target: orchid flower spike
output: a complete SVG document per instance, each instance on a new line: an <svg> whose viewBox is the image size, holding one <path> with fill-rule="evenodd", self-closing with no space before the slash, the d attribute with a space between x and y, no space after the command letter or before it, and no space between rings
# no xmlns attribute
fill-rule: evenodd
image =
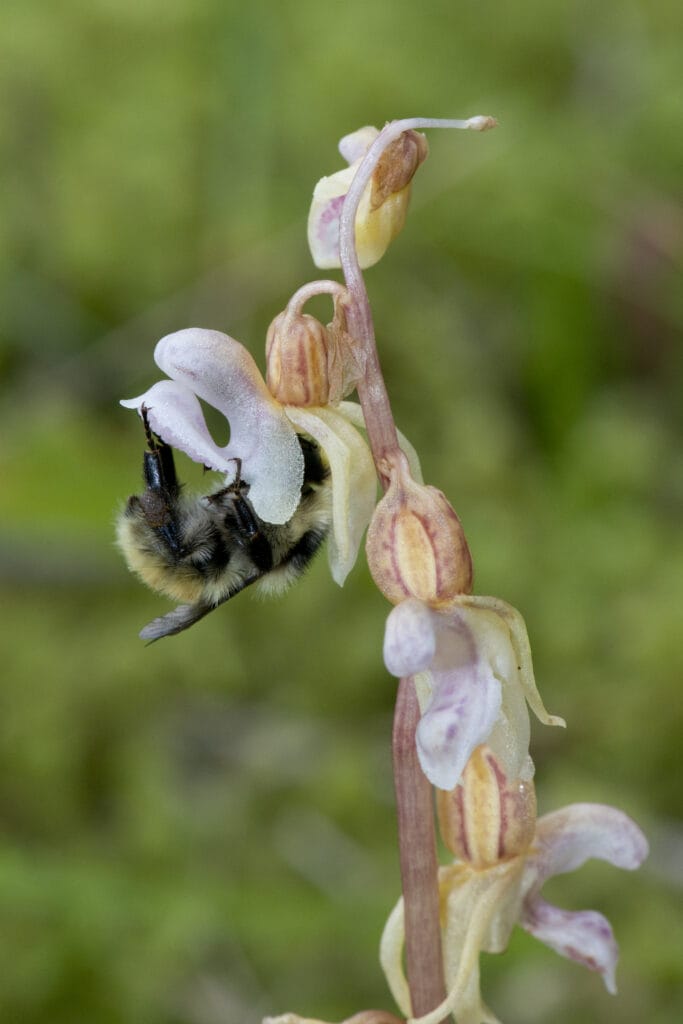
<svg viewBox="0 0 683 1024"><path fill-rule="evenodd" d="M444 974L449 995L439 1007L408 1024L438 1024L451 1014L458 1024L498 1024L498 1018L483 1004L479 988L479 952L504 952L516 923L563 956L601 974L608 992L616 993L615 976L618 949L610 924L601 914L590 910L571 912L550 905L539 896L546 879L580 868L589 858L598 858L628 871L638 868L649 852L647 842L639 827L619 809L597 804L574 804L536 820L533 782L508 777L488 746L479 746L469 761L460 787L438 794L437 803L443 841L456 858L452 864L439 869ZM401 963L404 940L403 903L401 899L390 916L381 939L380 957L391 991L402 1012L411 1016L410 994Z"/></svg>

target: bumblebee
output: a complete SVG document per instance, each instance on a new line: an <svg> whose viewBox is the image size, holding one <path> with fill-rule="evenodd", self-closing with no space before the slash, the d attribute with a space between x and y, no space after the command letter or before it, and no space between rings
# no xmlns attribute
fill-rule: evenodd
<svg viewBox="0 0 683 1024"><path fill-rule="evenodd" d="M117 541L129 568L152 589L183 604L145 626L139 636L150 641L179 633L252 584L265 593L280 593L301 575L329 533L331 518L330 474L319 447L309 438L298 435L304 458L304 477L300 502L292 518L283 525L268 524L258 517L248 499L249 484L241 479L238 459L236 478L230 485L203 497L186 496L177 479L172 448L152 433L144 406L141 411L147 442L143 465L144 493L131 496L117 522Z"/></svg>

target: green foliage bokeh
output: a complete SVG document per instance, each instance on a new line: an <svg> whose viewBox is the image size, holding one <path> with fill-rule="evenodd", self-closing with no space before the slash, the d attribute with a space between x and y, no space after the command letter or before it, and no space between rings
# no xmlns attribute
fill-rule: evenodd
<svg viewBox="0 0 683 1024"><path fill-rule="evenodd" d="M599 980L517 933L506 956L484 959L485 998L507 1024L674 1023L683 1015L681 887L681 608L683 603L682 300L683 229L680 41L683 19L676 0L546 3L442 2L251 3L211 0L68 0L58 3L6 0L0 13L0 491L1 681L0 690L0 1020L18 1024L249 1024L285 1009L337 1021L366 1006L391 1006L375 956L380 930L399 890L389 748L394 685L381 664L384 606L360 562L342 591L331 582L323 557L284 601L262 603L245 594L180 637L144 648L136 630L168 606L127 575L111 542L114 511L139 484L142 437L136 418L116 405L156 380L152 345L165 333L191 324L222 329L242 340L261 363L266 326L296 287L317 275L305 247L305 218L314 181L341 166L336 140L358 126L402 116L497 115L501 127L486 135L430 133L431 157L416 179L408 226L380 265L367 274L382 359L398 423L421 453L426 478L449 494L465 525L475 559L477 591L500 595L521 609L527 620L546 706L568 719L568 731L533 730L540 810L582 799L615 803L636 817L652 837L652 858L635 877L598 864L554 883L549 896L571 907L593 906L610 916L623 949L617 1000L603 993ZM183 460L182 475L201 487L201 477Z"/></svg>

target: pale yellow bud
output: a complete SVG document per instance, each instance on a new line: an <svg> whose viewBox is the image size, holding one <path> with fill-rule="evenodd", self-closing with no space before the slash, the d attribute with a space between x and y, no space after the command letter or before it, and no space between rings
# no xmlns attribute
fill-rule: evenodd
<svg viewBox="0 0 683 1024"><path fill-rule="evenodd" d="M311 315L285 310L273 319L268 331L266 341L266 383L273 397L283 405L306 406L318 406L327 404L330 399L330 383L328 371L331 344L327 328Z"/></svg>
<svg viewBox="0 0 683 1024"><path fill-rule="evenodd" d="M448 602L459 594L471 592L472 568L471 557L460 521L444 494L436 488L416 483L410 475L406 460L403 456L392 470L389 488L376 507L368 530L366 549L369 567L375 583L390 602L397 604L408 598L414 598L433 606Z"/></svg>
<svg viewBox="0 0 683 1024"><path fill-rule="evenodd" d="M535 832L536 820L536 805L535 790L532 781L508 780L492 752L485 744L475 749L463 773L462 784L450 791L436 790L437 808L441 834L445 844L457 858L468 862L476 869L486 869L523 853L529 848Z"/></svg>

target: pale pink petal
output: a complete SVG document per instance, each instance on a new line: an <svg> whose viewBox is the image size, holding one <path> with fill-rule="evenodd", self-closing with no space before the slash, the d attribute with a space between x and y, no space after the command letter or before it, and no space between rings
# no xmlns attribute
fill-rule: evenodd
<svg viewBox="0 0 683 1024"><path fill-rule="evenodd" d="M602 914L589 910L572 912L557 908L538 898L525 904L520 922L523 928L559 954L601 974L607 990L612 994L616 993L615 973L618 956L618 947L609 923Z"/></svg>
<svg viewBox="0 0 683 1024"><path fill-rule="evenodd" d="M122 406L139 410L145 407L152 430L168 444L186 454L194 461L217 471L235 474L235 463L226 458L225 449L216 445L208 430L200 403L194 393L186 386L175 381L165 380L154 385L145 393L134 399L121 401Z"/></svg>
<svg viewBox="0 0 683 1024"><path fill-rule="evenodd" d="M362 158L380 133L374 126L365 126L343 137L338 144L339 151L346 161L351 164Z"/></svg>
<svg viewBox="0 0 683 1024"><path fill-rule="evenodd" d="M345 197L358 167L358 161L351 166L319 180L315 187L308 222L308 243L315 265L322 269L337 268L341 266L339 248L340 219Z"/></svg>
<svg viewBox="0 0 683 1024"><path fill-rule="evenodd" d="M488 738L501 709L501 685L488 664L480 660L475 637L462 616L456 613L449 615L434 613L437 626L437 642L436 655L431 667L433 686L431 700L422 717L416 733L417 750L423 770L433 785L446 790L452 789L459 781L465 766L474 748Z"/></svg>
<svg viewBox="0 0 683 1024"><path fill-rule="evenodd" d="M638 868L648 854L648 842L639 827L623 812L607 805L580 803L571 805L543 816L538 822L535 842L527 861L527 891L536 893L547 878L579 868L591 857L603 860L623 869L632 870Z"/></svg>
<svg viewBox="0 0 683 1024"><path fill-rule="evenodd" d="M610 806L588 803L571 805L544 816L538 822L535 840L526 859L523 887L525 895L521 920L522 926L559 953L601 973L607 988L612 993L616 991L614 979L618 950L610 925L602 915L593 911L570 912L551 906L539 898L539 890L548 878L577 869L592 857L603 860L623 869L636 870L648 854L647 840L636 824L624 813Z"/></svg>
<svg viewBox="0 0 683 1024"><path fill-rule="evenodd" d="M426 670L434 659L436 648L436 636L433 618L434 614L424 603L414 599L408 599L395 607L389 615L386 623L384 643L384 661L389 672L396 677L407 677Z"/></svg>
<svg viewBox="0 0 683 1024"><path fill-rule="evenodd" d="M221 332L192 328L166 336L155 347L155 360L163 371L223 413L230 423L230 442L223 451L225 459L241 459L243 479L250 485L249 498L257 514L269 523L280 524L290 519L299 504L304 469L302 452L297 437L282 408L271 396L252 357L241 344Z"/></svg>

